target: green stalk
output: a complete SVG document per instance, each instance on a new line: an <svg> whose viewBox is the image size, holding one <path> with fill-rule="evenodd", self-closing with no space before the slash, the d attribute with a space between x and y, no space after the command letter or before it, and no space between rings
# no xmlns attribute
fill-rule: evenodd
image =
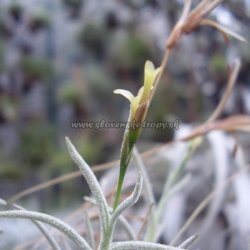
<svg viewBox="0 0 250 250"><path fill-rule="evenodd" d="M119 201L121 193L122 186L124 179L125 175L125 171L121 171L121 168L120 170L118 183L117 190L115 199L113 211L115 211L116 207L117 208Z"/></svg>
<svg viewBox="0 0 250 250"><path fill-rule="evenodd" d="M124 179L127 169L128 166L132 155L133 149L133 145L131 149L130 149L128 154L124 160L123 154L124 156L123 151L121 155L120 165L120 169L118 183L116 195L114 204L114 208L113 212L117 208L119 201L121 193L123 183Z"/></svg>
<svg viewBox="0 0 250 250"><path fill-rule="evenodd" d="M119 201L121 193L123 183L126 172L132 155L134 144L135 143L130 143L130 131L128 130L126 130L123 138L123 142L121 150L120 163L120 170L119 174L118 185L115 200L114 204L114 208L113 212L117 208Z"/></svg>

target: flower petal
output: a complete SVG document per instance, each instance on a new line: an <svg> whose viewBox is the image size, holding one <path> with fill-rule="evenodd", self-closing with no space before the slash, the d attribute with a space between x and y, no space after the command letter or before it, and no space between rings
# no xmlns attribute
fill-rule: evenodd
<svg viewBox="0 0 250 250"><path fill-rule="evenodd" d="M124 96L126 98L131 102L132 102L135 97L134 96L132 93L126 90L121 89L118 89L114 90L115 95L116 94L120 94Z"/></svg>
<svg viewBox="0 0 250 250"><path fill-rule="evenodd" d="M138 91L138 95L136 96L135 96L130 92L126 90L118 89L113 92L116 94L120 94L122 95L129 100L131 104L130 119L131 121L134 117L135 112L136 113L137 108L138 108L141 97L142 92L144 87L143 87Z"/></svg>
<svg viewBox="0 0 250 250"><path fill-rule="evenodd" d="M143 89L142 97L140 103L147 101L149 99L150 93L151 90L155 80L161 69L161 67L160 67L156 69L151 61L146 61L144 71L144 91Z"/></svg>

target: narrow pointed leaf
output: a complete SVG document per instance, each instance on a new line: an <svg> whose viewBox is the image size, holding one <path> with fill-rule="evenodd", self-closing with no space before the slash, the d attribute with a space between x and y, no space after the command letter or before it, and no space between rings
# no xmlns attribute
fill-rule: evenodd
<svg viewBox="0 0 250 250"><path fill-rule="evenodd" d="M68 225L62 221L52 216L50 216L46 214L30 211L23 211L15 210L13 211L8 211L0 212L0 218L17 218L26 219L37 220L45 223L57 229L63 233L67 236L82 250L91 250L91 249L86 241L72 228Z"/></svg>

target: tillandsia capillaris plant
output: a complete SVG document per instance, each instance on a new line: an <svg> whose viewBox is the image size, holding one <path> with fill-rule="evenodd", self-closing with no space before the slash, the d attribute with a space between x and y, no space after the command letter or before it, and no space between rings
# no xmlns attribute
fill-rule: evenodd
<svg viewBox="0 0 250 250"><path fill-rule="evenodd" d="M160 68L155 69L154 66L151 62L147 61L145 65L144 82L144 86L139 91L136 97L128 91L118 89L113 92L117 94L121 94L127 98L131 103L130 115L128 121L131 126L127 126L124 134L120 160L120 170L116 195L114 205L114 210L115 210L119 202L123 182L127 168L131 158L133 148L140 134L142 127L141 125L145 118L151 100L153 96L167 62L170 50L174 48L183 35L191 33L194 30L201 25L208 25L216 28L220 31L224 38L227 45L229 42L228 34L242 41L246 41L243 37L211 20L205 19L223 0L202 0L199 5L190 12L192 0L185 0L184 6L182 14L170 35L166 45L166 49L164 57ZM154 83L155 81L155 87L151 93Z"/></svg>
<svg viewBox="0 0 250 250"><path fill-rule="evenodd" d="M126 90L118 89L113 92L116 94L120 94L127 98L130 102L130 113L126 129L124 135L121 149L120 164L120 169L118 183L114 205L114 210L117 208L126 171L131 158L134 146L138 139L142 129L142 126L146 116L150 102L150 96L152 88L157 76L161 70L161 67L155 69L154 64L150 61L146 61L144 69L144 86L140 88L136 97L130 92Z"/></svg>
<svg viewBox="0 0 250 250"><path fill-rule="evenodd" d="M182 250L186 249L197 239L197 235L191 237L182 244L181 247L174 247L150 242L136 241L134 235L133 229L126 224L127 222L125 218L121 217L119 221L122 221L123 225L127 230L128 234L132 237L132 241L112 242L113 234L116 223L123 212L137 202L141 193L143 182L142 174L139 171L134 190L131 195L124 200L121 204L119 204L114 212L109 208L105 197L97 180L94 174L89 166L79 154L68 138L65 139L71 156L72 158L78 166L86 180L92 192L95 200L91 202L98 206L100 217L101 235L97 250L125 250L123 249L134 250L146 249L155 250ZM62 221L52 216L36 212L26 210L19 206L15 205L16 210L0 212L0 218L20 218L32 220L39 228L44 235L48 240L53 250L61 250L61 248L49 232L40 222L46 223L59 230L69 238L82 250L93 250L96 244L91 225L86 212L85 214L85 218L87 234L87 241L71 227ZM0 206L6 206L7 204L5 201L0 199Z"/></svg>
<svg viewBox="0 0 250 250"><path fill-rule="evenodd" d="M185 0L185 3L182 15L172 32L167 43L165 55L161 67L155 69L153 63L149 61L145 62L144 77L144 85L139 91L136 97L128 91L119 89L114 91L117 94L121 94L127 98L131 104L128 125L125 131L121 150L120 169L117 192L113 209L108 207L108 204L97 180L91 169L78 153L74 147L67 138L66 142L72 158L76 162L87 181L95 199L90 201L99 207L101 234L99 245L95 241L91 225L86 212L85 219L88 239L86 242L81 235L68 225L54 217L44 214L25 210L19 206L14 207L18 210L0 212L0 218L21 218L30 219L36 224L47 239L51 246L55 250L61 250L56 241L43 226L40 222L48 224L58 229L74 242L81 249L93 250L97 245L98 250L121 249L153 249L177 250L186 249L196 240L197 236L192 236L178 247L173 247L150 242L136 241L135 233L125 218L121 216L122 212L137 202L141 192L143 179L144 174L139 173L138 178L133 193L120 204L118 204L126 171L132 155L133 149L139 137L147 112L151 99L156 88L156 84L159 80L167 61L168 53L176 44L184 34L188 34L194 30L198 25L208 25L216 27L224 37L227 44L228 42L228 34L232 35L237 38L244 41L244 38L222 27L213 21L203 19L223 0L203 0L194 10L190 12L191 0ZM175 189L170 190L183 168L186 162L194 151L192 146L187 155L176 170L173 175L169 175L165 190L157 208L156 215L151 224L149 219L149 226L154 225L153 230L146 234L145 241L156 241L157 231L151 233L159 223L164 205L170 193L175 191L183 184L186 179L176 185ZM117 242L112 241L114 229L117 221L123 222L123 227L126 231L131 241ZM154 204L153 194L149 194L149 205ZM6 202L0 199L0 206L7 206ZM152 191L149 185L147 195ZM217 118L217 112L212 118ZM147 181L144 176L145 184ZM234 71L232 76L235 76Z"/></svg>

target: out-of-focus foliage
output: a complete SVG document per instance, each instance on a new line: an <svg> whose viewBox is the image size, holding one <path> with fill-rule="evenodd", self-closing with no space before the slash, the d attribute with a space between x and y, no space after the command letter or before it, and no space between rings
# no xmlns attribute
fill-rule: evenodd
<svg viewBox="0 0 250 250"><path fill-rule="evenodd" d="M44 29L48 27L50 22L49 19L48 14L45 12L41 12L39 13L33 14L30 19L29 26L29 27L32 32L36 32L40 30Z"/></svg>
<svg viewBox="0 0 250 250"><path fill-rule="evenodd" d="M25 179L26 170L32 172L40 183L75 169L66 151L63 138L68 135L77 145L78 150L91 165L105 162L119 155L124 129L73 129L70 122L118 121L127 121L129 105L126 101L114 95L113 90L118 88L130 90L135 95L143 83L143 67L146 60L151 60L158 67L163 57L168 35L181 14L182 1L172 1L150 0L133 1L93 0L89 1L77 0L22 0L18 1L0 1L0 148L2 163L0 179ZM231 115L237 113L250 114L250 91L249 87L250 71L250 52L248 43L244 44L232 39L227 47L218 30L203 25L182 40L170 54L169 60L147 116L147 121L164 122L179 119L181 123L198 123L206 120L219 102L224 92L230 70L228 68L236 57L242 58L242 68L234 91L222 116ZM250 39L249 1L240 0L224 1L220 7L212 13L211 18ZM174 130L164 130L144 129L140 141L166 142L172 138ZM21 189L29 187L31 182L25 180ZM65 187L66 191L74 193L70 187ZM22 190L16 190L11 190L12 195Z"/></svg>
<svg viewBox="0 0 250 250"><path fill-rule="evenodd" d="M64 86L60 89L59 98L59 100L63 103L68 103L72 105L76 105L80 102L81 98L81 94L76 88L75 89L73 84L68 84Z"/></svg>
<svg viewBox="0 0 250 250"><path fill-rule="evenodd" d="M82 46L86 48L87 52L91 53L91 54L100 59L105 51L105 45L106 33L103 26L101 24L97 24L93 22L94 23L89 23L85 26L82 29L79 34L79 41Z"/></svg>
<svg viewBox="0 0 250 250"><path fill-rule="evenodd" d="M30 56L23 56L21 59L20 63L20 67L23 72L25 78L31 80L29 81L40 80L50 76L52 71L52 65L49 60L39 58L35 58Z"/></svg>
<svg viewBox="0 0 250 250"><path fill-rule="evenodd" d="M22 7L18 2L14 2L9 6L9 10L8 11L11 17L13 17L14 20L19 21L21 20L21 15L22 17L23 11Z"/></svg>
<svg viewBox="0 0 250 250"><path fill-rule="evenodd" d="M39 122L32 122L26 126L21 133L20 137L20 141L19 160L24 162L27 164L31 164L32 167L37 167L47 162L47 161L52 155L54 151L53 140L55 132L48 124L44 124Z"/></svg>
<svg viewBox="0 0 250 250"><path fill-rule="evenodd" d="M172 2L166 5L159 1L131 1L102 3L107 7L98 9L95 1L89 2L78 0L64 0L51 3L42 1L34 7L31 0L26 2L16 1L9 3L2 3L0 17L0 30L1 34L0 45L0 87L2 99L0 113L1 120L7 127L10 122L22 125L21 129L33 116L42 118L41 124L46 124L49 116L49 110L53 107L56 124L49 125L55 128L59 137L69 133L80 136L83 142L85 135L94 136L93 131L85 129L71 130L71 121L94 121L104 119L119 120L126 120L125 114L129 107L126 102L116 97L112 94L113 89L120 88L129 89L135 94L141 85L143 67L145 60L151 60L158 66L162 58L164 47L158 46L167 41L166 30L171 28L177 20L182 6L179 2ZM219 100L227 80L227 66L233 55L242 53L244 63L240 75L243 85L247 83L248 75L247 67L249 59L247 45L241 45L233 39L227 49L219 32L209 27L200 27L196 32L185 38L172 53L155 99L149 110L148 121L166 121L173 116L185 122L191 122L203 120L213 109ZM212 17L220 21L227 20L235 25L235 30L242 28L242 35L248 34L244 31L249 21L243 1L235 7L235 1L226 1ZM98 131L105 138L106 148L113 149L118 145L122 138L123 130L118 130L112 133L106 130ZM159 131L149 130L143 132L142 139L165 141L171 137L172 131ZM33 105L26 104L36 102L34 114L27 116L26 108L32 109ZM14 145L19 148L22 128L17 134ZM49 140L50 147L57 148L56 140ZM247 104L243 103L243 110L248 111ZM41 152L34 147L30 152ZM37 158L41 159L45 156L41 153Z"/></svg>

